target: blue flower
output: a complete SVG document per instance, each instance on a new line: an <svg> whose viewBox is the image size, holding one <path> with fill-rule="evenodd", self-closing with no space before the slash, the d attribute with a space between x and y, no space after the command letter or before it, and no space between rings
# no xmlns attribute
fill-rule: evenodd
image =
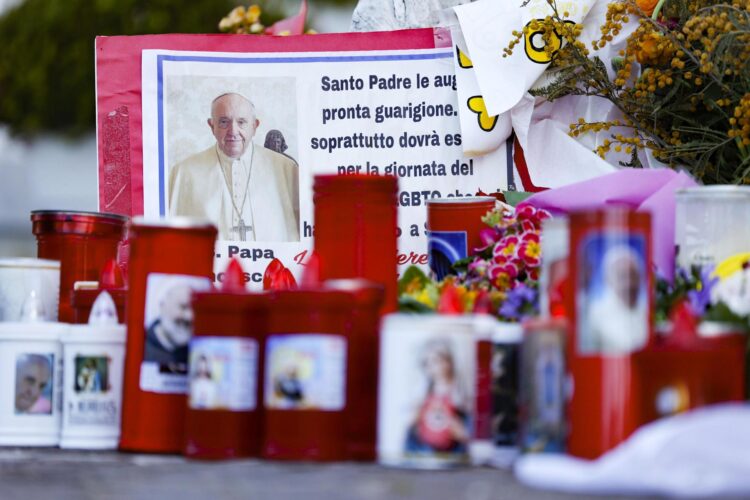
<svg viewBox="0 0 750 500"><path fill-rule="evenodd" d="M536 313L538 306L538 293L535 289L524 284L520 284L508 292L505 299L499 309L498 312L500 316L508 320L515 321L522 321Z"/></svg>
<svg viewBox="0 0 750 500"><path fill-rule="evenodd" d="M704 266L700 271L700 277L696 284L696 288L687 292L687 296L692 310L698 316L703 316L708 308L711 304L711 293L713 288L719 280L718 277L712 276L713 270L710 266Z"/></svg>

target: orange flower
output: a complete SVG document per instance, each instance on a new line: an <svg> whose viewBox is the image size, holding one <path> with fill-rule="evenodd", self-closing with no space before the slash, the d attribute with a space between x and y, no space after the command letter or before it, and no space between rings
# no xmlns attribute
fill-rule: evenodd
<svg viewBox="0 0 750 500"><path fill-rule="evenodd" d="M674 53L674 49L669 41L659 33L646 33L638 42L638 47L635 52L636 58L640 64L657 65L663 65L670 61Z"/></svg>
<svg viewBox="0 0 750 500"><path fill-rule="evenodd" d="M636 5L643 11L645 15L650 16L652 15L655 8L659 0L636 0Z"/></svg>

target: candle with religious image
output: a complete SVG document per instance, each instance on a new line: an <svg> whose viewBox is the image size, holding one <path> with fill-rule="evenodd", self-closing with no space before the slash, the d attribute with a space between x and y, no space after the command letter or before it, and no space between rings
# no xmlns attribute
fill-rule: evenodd
<svg viewBox="0 0 750 500"><path fill-rule="evenodd" d="M264 412L264 437L262 454L266 459L335 461L348 459L347 439L349 433L347 408L352 358L352 313L356 303L354 296L344 291L310 287L309 289L278 291L272 294L269 333L266 339L263 394Z"/></svg>
<svg viewBox="0 0 750 500"><path fill-rule="evenodd" d="M126 326L118 323L115 302L107 291L101 291L93 304L87 324L72 325L62 336L63 352L63 394L62 427L60 444L61 448L88 449L116 449L119 444L126 332Z"/></svg>
<svg viewBox="0 0 750 500"><path fill-rule="evenodd" d="M251 294L246 291L243 271L239 261L231 259L220 289L196 293L193 298L193 308L195 316L194 335L190 343L189 362L189 390L185 420L184 454L188 457L202 459L224 459L256 456L260 455L262 420L262 355L268 320L268 296L264 294Z"/></svg>
<svg viewBox="0 0 750 500"><path fill-rule="evenodd" d="M60 438L62 365L60 337L69 328L66 324L48 321L45 317L43 305L35 291L31 291L24 302L20 319L14 322L0 322L0 378L3 382L0 386L0 446L57 446Z"/></svg>
<svg viewBox="0 0 750 500"><path fill-rule="evenodd" d="M184 443L184 419L188 386L188 347L193 327L193 313L191 302L193 292L210 290L217 229L207 220L176 217L159 220L134 219L130 227L130 240L129 287L127 305L128 335L120 447L125 450L169 453L182 451Z"/></svg>
<svg viewBox="0 0 750 500"><path fill-rule="evenodd" d="M426 468L442 468L469 463L469 448L475 431L473 426L476 402L477 349L476 318L472 316L414 315L394 314L384 317L381 335L378 410L378 459L381 464L403 467Z"/></svg>
<svg viewBox="0 0 750 500"><path fill-rule="evenodd" d="M652 340L653 291L651 225L651 214L636 212L626 207L613 206L598 210L575 212L570 215L570 232L568 277L565 295L565 311L571 322L571 336L567 348L570 372L575 383L569 406L570 428L568 450L572 455L594 459L623 441L639 426L638 389L632 356L647 347Z"/></svg>
<svg viewBox="0 0 750 500"><path fill-rule="evenodd" d="M430 268L438 280L442 280L446 276L451 273L451 266L457 261L465 258L472 254L473 250L481 246L480 232L485 226L481 219L486 213L494 208L496 203L495 198L486 196L464 197L438 199L431 199L427 203L428 249Z"/></svg>
<svg viewBox="0 0 750 500"><path fill-rule="evenodd" d="M75 281L88 281L97 280L103 267L108 260L117 258L119 248L124 236L125 226L128 218L122 215L93 212L39 210L31 212L32 230L37 240L37 254L40 258L60 261L60 283L59 322L73 322L74 312L71 303L71 295Z"/></svg>

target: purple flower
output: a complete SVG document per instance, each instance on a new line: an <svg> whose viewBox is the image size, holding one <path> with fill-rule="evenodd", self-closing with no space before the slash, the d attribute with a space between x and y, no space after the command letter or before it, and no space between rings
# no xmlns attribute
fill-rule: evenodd
<svg viewBox="0 0 750 500"><path fill-rule="evenodd" d="M687 292L687 296L692 310L699 317L704 315L711 302L711 293L713 288L720 279L712 275L713 269L705 265L700 271L700 276L699 280L696 284L696 288Z"/></svg>
<svg viewBox="0 0 750 500"><path fill-rule="evenodd" d="M537 297L538 293L535 289L524 284L520 284L508 292L505 299L500 307L498 312L500 316L506 319L514 321L521 321L536 313L537 305Z"/></svg>

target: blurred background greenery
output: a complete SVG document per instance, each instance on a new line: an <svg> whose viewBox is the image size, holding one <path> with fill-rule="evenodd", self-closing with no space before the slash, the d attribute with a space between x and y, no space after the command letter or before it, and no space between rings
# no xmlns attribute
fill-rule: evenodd
<svg viewBox="0 0 750 500"><path fill-rule="evenodd" d="M44 132L69 137L79 137L94 130L95 119L94 68L94 38L99 35L131 35L169 33L216 33L219 20L237 5L259 4L263 11L261 22L267 26L281 18L297 12L301 0L287 1L274 0L239 2L234 0L37 0L25 0L7 10L0 18L0 123L6 124L12 136L30 139ZM308 23L311 28L321 30L316 24L325 13L338 10L350 16L356 0L311 0Z"/></svg>
<svg viewBox="0 0 750 500"><path fill-rule="evenodd" d="M29 212L36 209L97 210L97 147L95 133L95 89L94 40L97 35L127 35L169 33L218 33L218 22L237 5L260 4L263 10L261 22L268 25L281 18L299 12L300 0L0 0L0 257L36 255L36 243L31 231ZM320 32L348 31L355 0L308 0L308 26Z"/></svg>

